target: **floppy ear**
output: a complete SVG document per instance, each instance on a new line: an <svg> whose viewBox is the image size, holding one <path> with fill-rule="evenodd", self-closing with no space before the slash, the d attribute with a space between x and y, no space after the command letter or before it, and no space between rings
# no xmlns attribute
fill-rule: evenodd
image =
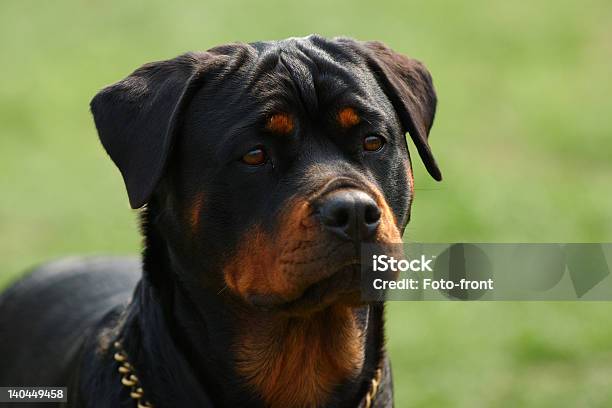
<svg viewBox="0 0 612 408"><path fill-rule="evenodd" d="M428 141L428 136L434 119L437 101L436 94L433 85L431 75L422 63L395 52L380 42L365 42L361 45L365 48L365 57L369 67L375 74L385 90L399 116L403 129L409 133L426 168L431 176L438 181L443 178L431 151Z"/></svg>
<svg viewBox="0 0 612 408"><path fill-rule="evenodd" d="M91 109L101 142L107 152L122 174L127 190L131 207L136 208L142 207L149 199L163 173L172 144L179 127L182 113L191 96L217 56L209 53L189 53L170 60L146 64L121 81L102 90L91 100Z"/></svg>

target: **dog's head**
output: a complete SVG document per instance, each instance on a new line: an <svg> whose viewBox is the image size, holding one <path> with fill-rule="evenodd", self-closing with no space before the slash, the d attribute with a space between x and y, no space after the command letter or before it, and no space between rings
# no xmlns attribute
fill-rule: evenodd
<svg viewBox="0 0 612 408"><path fill-rule="evenodd" d="M319 309L336 301L358 302L357 283L360 244L369 243L380 245L383 252L390 243L398 243L409 218L413 189L412 171L405 135L409 134L429 173L439 181L441 176L428 144L428 134L434 118L436 99L430 75L421 63L396 53L380 43L314 37L248 44L234 44L145 65L123 80L102 90L93 100L91 106L102 144L123 175L132 208L155 204L158 227L174 257L195 281L250 305L300 312Z"/></svg>

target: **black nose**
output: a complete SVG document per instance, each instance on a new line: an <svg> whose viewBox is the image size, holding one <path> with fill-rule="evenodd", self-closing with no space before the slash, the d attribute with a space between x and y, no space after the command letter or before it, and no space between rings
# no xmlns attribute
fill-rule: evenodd
<svg viewBox="0 0 612 408"><path fill-rule="evenodd" d="M341 238L356 241L361 241L370 237L373 235L380 223L381 212L375 201L367 194L361 191L353 189L341 189L328 194L320 201L318 208L321 221L325 229L332 232Z"/></svg>

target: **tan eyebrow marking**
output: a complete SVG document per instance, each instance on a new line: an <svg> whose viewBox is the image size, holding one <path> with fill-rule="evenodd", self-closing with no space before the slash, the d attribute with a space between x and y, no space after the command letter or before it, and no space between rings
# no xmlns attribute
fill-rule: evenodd
<svg viewBox="0 0 612 408"><path fill-rule="evenodd" d="M357 125L361 120L358 114L353 108L349 107L345 107L338 112L337 116L337 120L341 127L348 128Z"/></svg>
<svg viewBox="0 0 612 408"><path fill-rule="evenodd" d="M294 128L294 122L293 118L290 114L286 113L276 113L269 117L266 124L266 130L279 134L288 134L292 132Z"/></svg>

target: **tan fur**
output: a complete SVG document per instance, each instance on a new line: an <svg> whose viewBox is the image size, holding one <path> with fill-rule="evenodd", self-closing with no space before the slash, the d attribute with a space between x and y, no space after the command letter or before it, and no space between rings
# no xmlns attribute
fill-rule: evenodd
<svg viewBox="0 0 612 408"><path fill-rule="evenodd" d="M294 122L293 118L290 114L286 113L278 113L271 116L268 120L266 124L266 129L274 133L281 134L288 134L292 132L294 128Z"/></svg>
<svg viewBox="0 0 612 408"><path fill-rule="evenodd" d="M360 117L354 109L350 107L345 107L338 112L337 116L337 120L341 127L345 128L349 128L354 126L360 123Z"/></svg>
<svg viewBox="0 0 612 408"><path fill-rule="evenodd" d="M188 212L188 221L191 228L192 232L196 232L199 226L202 208L204 203L204 198L203 193L199 192L196 196L192 202L190 208Z"/></svg>
<svg viewBox="0 0 612 408"><path fill-rule="evenodd" d="M246 238L223 270L225 282L230 289L245 298L251 295L271 295L282 301L289 301L299 296L306 287L325 278L345 265L334 263L335 255L339 255L341 250L352 251L352 244L348 243L343 247L334 247L322 238L322 228L312 216L312 209L305 200L293 200L279 221L280 228L270 236L259 227L255 227L245 235ZM381 210L381 221L375 240L380 243L400 243L401 239L394 214L381 194L376 189L375 198ZM343 261L351 263L360 262L358 258L350 258Z"/></svg>
<svg viewBox="0 0 612 408"><path fill-rule="evenodd" d="M324 405L337 385L359 373L364 360L364 337L355 320L353 305L338 300L323 309L298 315L290 315L277 312L257 312L253 310L243 316L240 333L234 341L234 349L238 372L270 408L310 408ZM287 301L298 298L308 286L330 276L342 266L337 263L343 247L333 246L339 244L324 239L322 227L312 214L311 206L305 200L292 200L279 219L280 228L270 234L265 233L261 227L256 227L245 235L246 239L224 268L225 282L230 289L244 298L254 295L264 295ZM375 240L381 244L402 242L394 216L381 193L371 186L382 213L381 220ZM346 255L354 253L353 244L348 242ZM359 261L351 257L350 262Z"/></svg>
<svg viewBox="0 0 612 408"><path fill-rule="evenodd" d="M306 318L275 317L265 318L260 317L244 323L243 333L236 341L235 351L237 360L237 370L266 403L270 408L284 408L288 407L303 408L318 407L324 405L336 386L359 373L364 362L364 335L358 327L351 309L347 306L335 305L328 309Z"/></svg>
<svg viewBox="0 0 612 408"><path fill-rule="evenodd" d="M381 221L376 234L375 240L381 243L396 244L402 242L400 233L397 227L397 221L391 209L387 204L381 193L376 190L375 195L375 199L381 211Z"/></svg>
<svg viewBox="0 0 612 408"><path fill-rule="evenodd" d="M318 234L318 226L306 222L310 217L310 207L304 200L293 205L286 216L282 218L280 223L282 227L273 238L264 233L258 226L247 234L248 239L243 242L233 259L224 269L224 275L227 286L243 296L254 295L266 295L273 294L283 299L288 300L297 295L300 288L296 286L296 276L290 273L291 269L295 269L295 264L311 257L312 241Z"/></svg>

